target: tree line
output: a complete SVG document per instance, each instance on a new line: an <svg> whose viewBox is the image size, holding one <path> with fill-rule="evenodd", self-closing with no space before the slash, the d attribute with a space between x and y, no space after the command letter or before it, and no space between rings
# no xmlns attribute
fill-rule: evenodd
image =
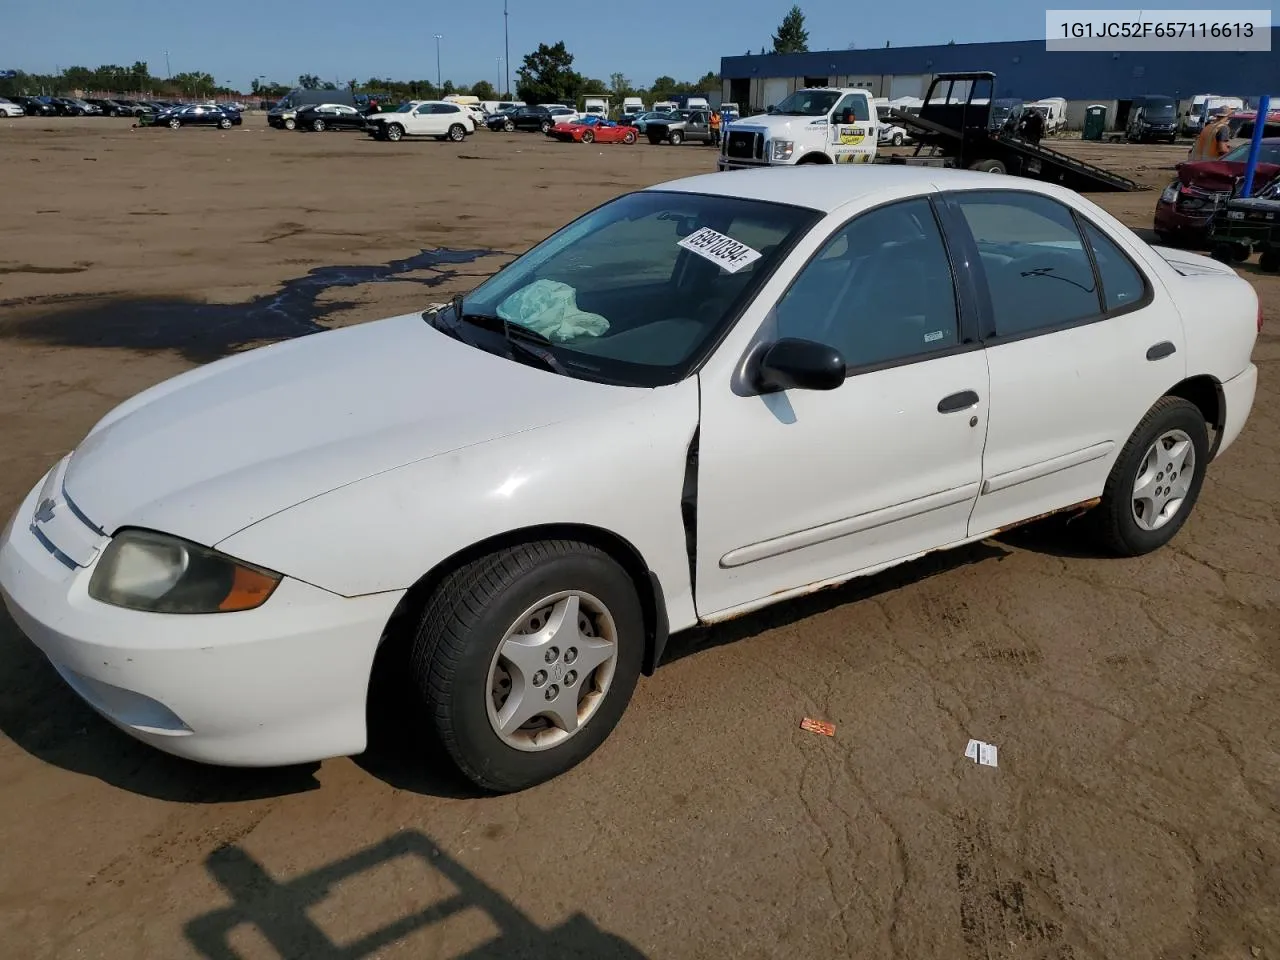
<svg viewBox="0 0 1280 960"><path fill-rule="evenodd" d="M720 76L711 70L695 81L679 81L668 75L658 77L647 87L635 83L618 71L605 80L587 77L573 69L574 57L562 41L550 45L543 43L525 57L517 72L516 97L528 103L575 101L583 95L611 95L616 101L637 96L648 102L663 100L680 93L709 93L720 89ZM243 92L218 83L210 72L189 71L162 78L151 75L147 62L138 61L128 67L108 63L94 68L71 66L55 74L38 74L19 71L0 79L0 95L65 94L77 90L164 97L235 96ZM446 80L438 86L434 81L369 77L362 83L354 77L340 85L347 90L379 95L388 99L434 99L452 94L471 95L483 100L512 99L510 90L504 93L485 78L469 85ZM251 95L264 99L279 98L295 87L339 90L339 82L322 80L317 74L300 74L296 84L281 83L258 76L251 83Z"/></svg>

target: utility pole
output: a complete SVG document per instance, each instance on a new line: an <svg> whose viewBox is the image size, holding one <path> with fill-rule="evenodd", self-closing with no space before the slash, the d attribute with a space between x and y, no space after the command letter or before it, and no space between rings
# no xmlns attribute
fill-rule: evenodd
<svg viewBox="0 0 1280 960"><path fill-rule="evenodd" d="M434 35L436 41L437 51L437 81L438 95L442 96L442 78L441 69L440 42L444 37L438 33Z"/></svg>
<svg viewBox="0 0 1280 960"><path fill-rule="evenodd" d="M166 77L171 80L172 75L171 71L169 51L165 50L166 66Z"/></svg>
<svg viewBox="0 0 1280 960"><path fill-rule="evenodd" d="M499 82L498 86L501 88L503 80L502 66L505 61L501 56L497 58L499 74L498 76ZM498 95L498 99L504 99L503 92L499 88Z"/></svg>
<svg viewBox="0 0 1280 960"><path fill-rule="evenodd" d="M512 95L510 80L509 32L508 0L504 0L504 53L506 88L503 92L505 99L511 99Z"/></svg>

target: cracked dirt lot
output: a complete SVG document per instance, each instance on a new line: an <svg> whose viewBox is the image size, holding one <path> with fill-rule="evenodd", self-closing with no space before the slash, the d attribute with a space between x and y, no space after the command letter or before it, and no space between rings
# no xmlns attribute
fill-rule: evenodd
<svg viewBox="0 0 1280 960"><path fill-rule="evenodd" d="M1238 443L1211 469L1197 512L1170 549L1135 561L1091 557L1060 523L1044 524L672 642L670 662L642 685L607 746L572 774L522 795L478 800L452 776L387 755L279 771L223 771L175 761L130 741L86 709L0 613L0 955L26 958L705 957L1143 960L1147 958L1280 958L1280 531L1276 506L1280 280L1243 266L1272 319L1254 355L1263 373L1252 419ZM465 144L376 144L355 136L270 133L253 117L237 131L132 131L125 121L6 121L0 125L0 514L116 402L165 377L245 344L395 314L469 286L504 260L579 211L628 188L711 167L706 148L556 146L535 135L478 135ZM1090 154L1160 186L1182 148L1093 147ZM1131 225L1148 226L1154 192L1101 198ZM963 759L969 736L1000 745L998 770ZM804 715L835 722L831 740L798 729ZM448 260L423 248L472 252Z"/></svg>

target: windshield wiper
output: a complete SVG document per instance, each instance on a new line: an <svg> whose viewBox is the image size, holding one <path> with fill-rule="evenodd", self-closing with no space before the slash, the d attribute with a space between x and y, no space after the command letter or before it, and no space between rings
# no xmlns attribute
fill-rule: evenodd
<svg viewBox="0 0 1280 960"><path fill-rule="evenodd" d="M508 345L510 358L522 362L533 360L552 372L562 375L569 375L566 368L550 349L552 345L550 339L536 331L494 315L468 313L463 308L463 294L457 294L452 301L453 311L456 319L501 334Z"/></svg>

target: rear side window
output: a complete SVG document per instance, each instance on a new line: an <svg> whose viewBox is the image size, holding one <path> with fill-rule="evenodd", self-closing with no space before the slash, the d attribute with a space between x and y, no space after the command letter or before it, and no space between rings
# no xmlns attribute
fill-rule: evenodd
<svg viewBox="0 0 1280 960"><path fill-rule="evenodd" d="M953 201L961 212L977 245L990 293L997 337L1008 338L1098 317L1103 312L1092 264L1069 208L1047 197L1012 191L983 191L953 194Z"/></svg>
<svg viewBox="0 0 1280 960"><path fill-rule="evenodd" d="M1142 301L1146 294L1146 287L1142 275L1125 254L1099 229L1091 223L1085 222L1084 232L1093 252L1102 287L1107 312L1122 310Z"/></svg>

